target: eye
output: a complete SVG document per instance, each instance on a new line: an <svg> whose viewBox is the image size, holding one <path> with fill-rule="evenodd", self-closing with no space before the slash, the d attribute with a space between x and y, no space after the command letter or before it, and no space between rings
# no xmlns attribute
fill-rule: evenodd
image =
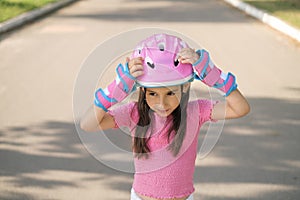
<svg viewBox="0 0 300 200"><path fill-rule="evenodd" d="M154 92L149 92L148 95L151 96L156 96L156 93Z"/></svg>
<svg viewBox="0 0 300 200"><path fill-rule="evenodd" d="M146 57L145 59L145 63L151 68L154 69L155 68L155 64L154 63L150 57Z"/></svg>
<svg viewBox="0 0 300 200"><path fill-rule="evenodd" d="M147 62L147 65L153 69L155 68L155 67L154 63Z"/></svg>
<svg viewBox="0 0 300 200"><path fill-rule="evenodd" d="M174 60L174 66L177 67L179 63L178 59Z"/></svg>
<svg viewBox="0 0 300 200"><path fill-rule="evenodd" d="M174 96L176 94L172 91L171 91L166 94L169 96Z"/></svg>

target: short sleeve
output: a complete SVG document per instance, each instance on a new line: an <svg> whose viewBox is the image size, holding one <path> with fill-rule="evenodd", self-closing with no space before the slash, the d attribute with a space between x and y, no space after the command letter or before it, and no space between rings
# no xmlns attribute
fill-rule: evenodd
<svg viewBox="0 0 300 200"><path fill-rule="evenodd" d="M204 99L200 99L199 101L198 99L198 105L200 117L200 123L202 124L208 121L214 121L214 122L217 120L212 120L211 115L212 115L212 111L214 106L217 102L218 101L213 101Z"/></svg>
<svg viewBox="0 0 300 200"><path fill-rule="evenodd" d="M132 102L131 103L125 104L108 111L109 114L114 117L116 127L114 128L127 127L131 129L133 129L134 128L136 124L138 119L137 114L136 102Z"/></svg>

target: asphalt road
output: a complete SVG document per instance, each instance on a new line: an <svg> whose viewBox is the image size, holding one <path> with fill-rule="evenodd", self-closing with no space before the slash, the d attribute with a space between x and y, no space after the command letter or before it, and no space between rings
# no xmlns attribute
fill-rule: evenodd
<svg viewBox="0 0 300 200"><path fill-rule="evenodd" d="M96 46L113 36L136 28L151 27L174 30L192 39L211 52L216 63L226 71L234 72L238 79L239 87L251 104L252 110L249 115L241 119L226 122L221 136L216 146L210 154L203 159L197 159L195 178L195 199L208 200L234 199L238 200L255 199L274 200L289 199L294 200L300 198L300 112L300 48L299 44L219 0L162 1L110 0L88 0L75 3L61 10L9 34L1 35L0 50L0 199L98 199L115 200L128 199L132 181L132 174L122 172L103 165L87 151L78 136L73 119L73 92L82 64ZM125 137L121 143L117 133L112 132L108 137L120 145L127 145Z"/></svg>

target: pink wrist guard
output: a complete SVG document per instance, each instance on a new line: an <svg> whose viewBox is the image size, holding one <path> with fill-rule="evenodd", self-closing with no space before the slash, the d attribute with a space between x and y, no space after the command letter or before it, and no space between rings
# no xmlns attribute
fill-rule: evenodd
<svg viewBox="0 0 300 200"><path fill-rule="evenodd" d="M226 74L224 73L217 67L215 65L210 58L209 54L206 50L202 49L197 51L197 52L200 56L199 60L197 61L193 64L194 71L197 76L196 78L200 80L207 85L218 89L223 92L225 96L228 96L231 92L237 88L236 80L234 75L231 73Z"/></svg>
<svg viewBox="0 0 300 200"><path fill-rule="evenodd" d="M128 67L128 63L126 63L126 65L119 64L116 70L117 74L117 76L115 80L104 89L98 89L95 93L95 95L94 104L102 109L107 112L110 107L126 98L135 88L135 79L130 73Z"/></svg>

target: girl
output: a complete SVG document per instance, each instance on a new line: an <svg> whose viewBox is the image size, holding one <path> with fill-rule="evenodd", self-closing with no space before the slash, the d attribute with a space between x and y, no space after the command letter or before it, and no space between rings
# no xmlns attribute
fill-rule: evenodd
<svg viewBox="0 0 300 200"><path fill-rule="evenodd" d="M250 109L246 100L237 88L234 75L230 73L224 74L211 60L208 52L203 49L196 52L178 37L164 34L156 34L140 42L130 58L127 58L125 67L120 64L117 68L117 78L105 89L98 89L95 94L94 108L81 119L81 128L86 131L104 130L113 128L128 127L132 135L135 170L134 180L131 192L131 200L192 200L194 191L193 182L198 136L201 125L207 121L213 121L223 119L239 118L247 114ZM201 80L204 84L219 89L226 97L226 102L214 102L207 100L201 100L189 101L190 83L195 78ZM126 98L135 88L136 84L140 85L138 102L132 102L111 110L110 107Z"/></svg>

